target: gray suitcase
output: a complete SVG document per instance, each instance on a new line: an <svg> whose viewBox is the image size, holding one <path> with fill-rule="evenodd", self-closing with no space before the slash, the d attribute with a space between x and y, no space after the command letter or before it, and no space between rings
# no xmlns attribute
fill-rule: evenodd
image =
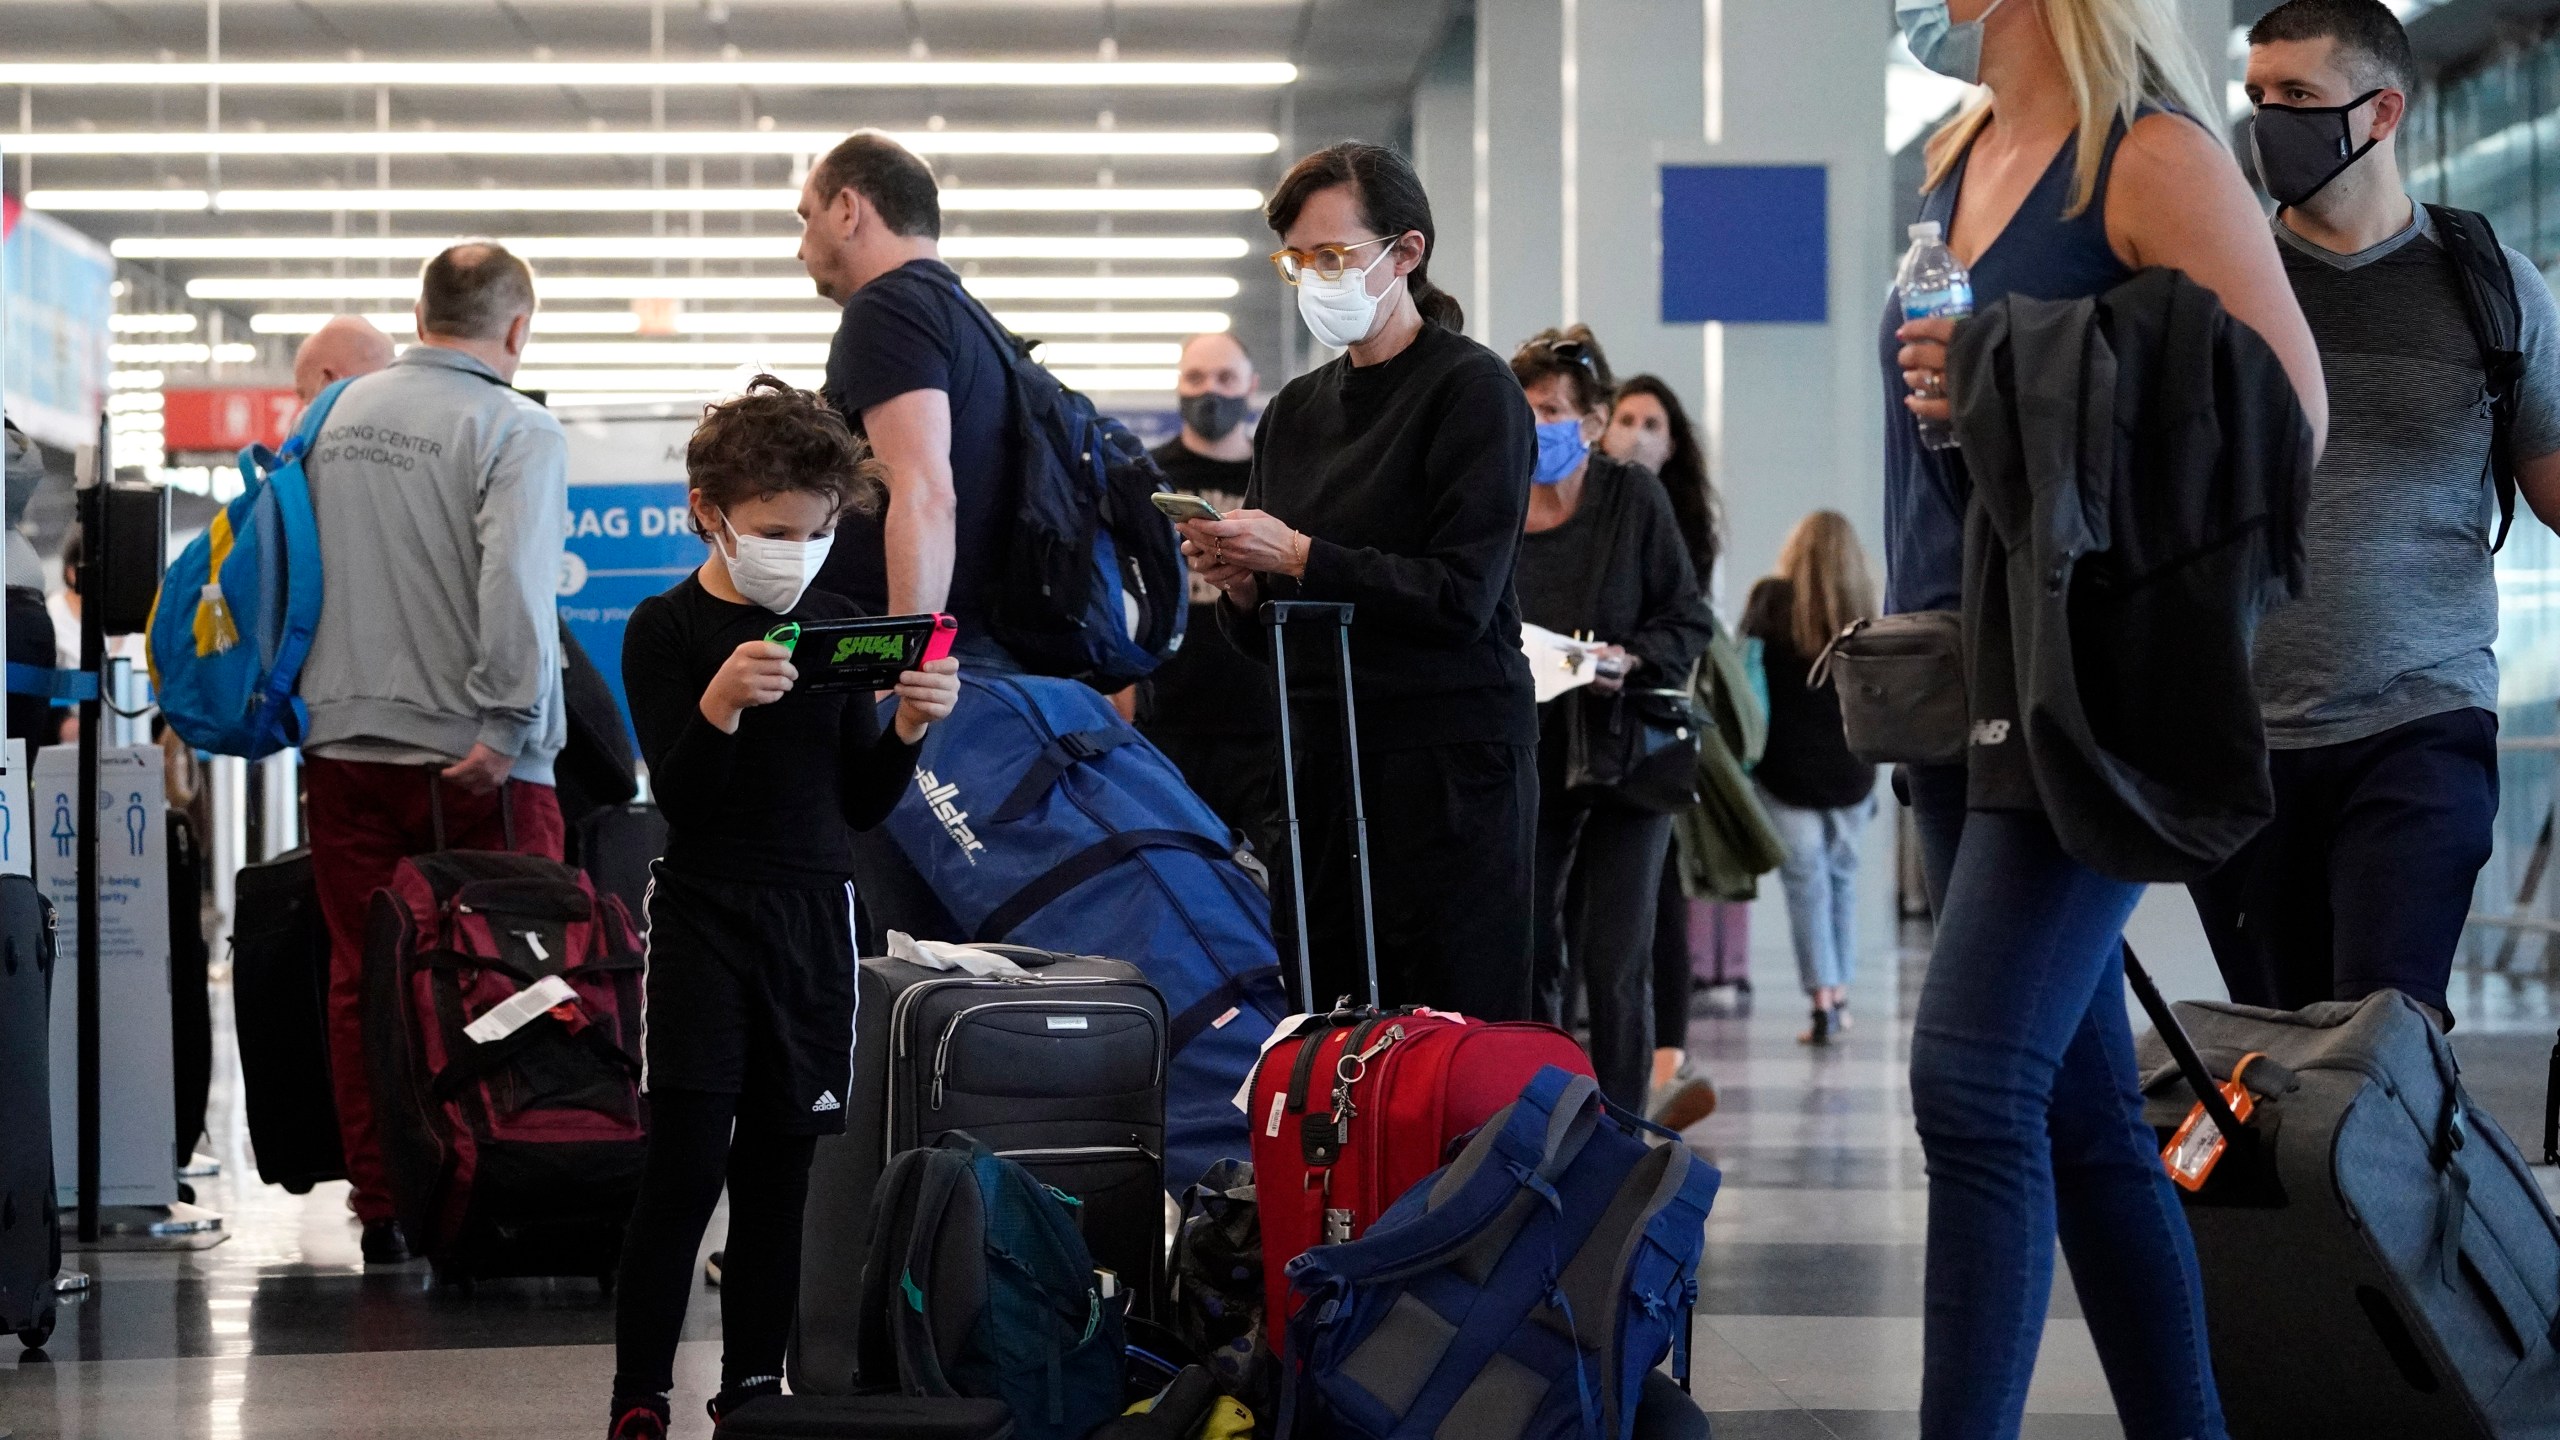
<svg viewBox="0 0 2560 1440"><path fill-rule="evenodd" d="M2560 1227L2515 1144L2462 1090L2452 1049L2414 1003L2394 991L2287 1013L2220 1003L2182 1002L2171 1010L2128 956L2129 974L2160 1029L2140 1042L2148 1119L2165 1142L2198 1102L2195 1069L2225 1082L2244 1054L2263 1053L2243 1074L2257 1108L2198 1193L2182 1192L2202 1272L2215 1368L2234 1440L2560 1440ZM2193 1048L2183 1064L2168 1041L2181 1025Z"/></svg>
<svg viewBox="0 0 2560 1440"><path fill-rule="evenodd" d="M1164 1261L1163 1108L1167 1022L1161 997L1133 964L1100 957L1065 956L1014 946L988 945L1031 970L1032 979L985 979L876 958L860 962L853 1071L845 1134L820 1140L812 1164L804 1221L800 1304L788 1370L795 1393L840 1396L856 1389L856 1336L875 1189L889 1157L963 1130L1078 1200L1079 1224L1097 1263L1115 1270L1138 1313L1151 1315Z"/></svg>
<svg viewBox="0 0 2560 1440"><path fill-rule="evenodd" d="M15 1333L27 1348L41 1348L52 1335L56 1314L55 1278L60 1268L61 1238L53 1168L50 1072L50 985L55 951L50 906L27 876L0 875L0 1331Z"/></svg>

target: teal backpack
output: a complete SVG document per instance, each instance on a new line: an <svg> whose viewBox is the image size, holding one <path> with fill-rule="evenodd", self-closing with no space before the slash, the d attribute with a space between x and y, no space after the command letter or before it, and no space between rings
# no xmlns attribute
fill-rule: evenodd
<svg viewBox="0 0 2560 1440"><path fill-rule="evenodd" d="M858 1338L859 1379L864 1390L917 1396L1001 1399L1012 1409L1018 1440L1079 1440L1123 1410L1124 1299L1103 1297L1073 1213L1079 1201L1036 1180L1028 1171L958 1131L935 1147L904 1151L892 1159L878 1183Z"/></svg>
<svg viewBox="0 0 2560 1440"><path fill-rule="evenodd" d="M157 703L173 731L197 750L256 759L302 742L308 715L295 690L320 617L323 590L319 536L303 463L335 401L350 381L338 381L316 397L280 453L254 444L238 456L245 487L169 567L154 603L146 652Z"/></svg>

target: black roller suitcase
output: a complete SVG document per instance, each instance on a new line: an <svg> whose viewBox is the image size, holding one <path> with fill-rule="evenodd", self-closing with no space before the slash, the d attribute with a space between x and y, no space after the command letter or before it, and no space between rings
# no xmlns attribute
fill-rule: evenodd
<svg viewBox="0 0 2560 1440"><path fill-rule="evenodd" d="M60 1266L61 1242L53 1166L50 1066L50 989L54 952L51 909L29 877L0 875L0 1330L14 1333L30 1349L44 1345L53 1331L56 1312L55 1278Z"/></svg>
<svg viewBox="0 0 2560 1440"><path fill-rule="evenodd" d="M2148 1119L2166 1142L2208 1091L2238 1071L2255 1107L2197 1192L2180 1191L2202 1274L2214 1365L2233 1440L2560 1440L2560 1227L2517 1147L2464 1092L2452 1048L2412 1001L2392 990L2288 1013L2205 1001L2166 1006L2142 968L2128 957L2128 974L2158 1029L2141 1041Z"/></svg>
<svg viewBox="0 0 2560 1440"><path fill-rule="evenodd" d="M204 1137L212 1066L212 1037L208 974L210 957L203 919L204 858L191 817L184 811L172 809L166 816L172 1034L176 1166L183 1171L190 1164L198 1141Z"/></svg>
<svg viewBox="0 0 2560 1440"><path fill-rule="evenodd" d="M845 1395L855 1388L856 1332L874 1189L888 1158L961 1129L1078 1201L1083 1236L1098 1265L1116 1272L1138 1313L1147 1314L1159 1292L1165 1243L1162 1156L1167 1021L1161 997L1132 964L1096 957L1067 957L1013 947L988 946L1020 961L1032 979L979 978L880 958L862 961L847 1133L821 1141L813 1164L805 1220L800 1311L790 1373L795 1392Z"/></svg>
<svg viewBox="0 0 2560 1440"><path fill-rule="evenodd" d="M261 1179L301 1195L320 1182L344 1178L345 1170L327 1045L326 1008L330 947L308 851L296 850L266 863L244 867L237 875L232 951L235 1019L250 1135Z"/></svg>

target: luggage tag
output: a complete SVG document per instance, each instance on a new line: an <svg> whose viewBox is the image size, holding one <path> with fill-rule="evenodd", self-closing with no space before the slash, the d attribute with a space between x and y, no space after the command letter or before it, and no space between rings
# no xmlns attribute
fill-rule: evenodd
<svg viewBox="0 0 2560 1440"><path fill-rule="evenodd" d="M2191 1193L2201 1190L2228 1147L2229 1141L2199 1100L2161 1153L2166 1170L2175 1183ZM2220 1089L2235 1119L2245 1124L2254 1112L2254 1096L2241 1078L2251 1063L2264 1057L2262 1052L2248 1052L2240 1060Z"/></svg>
<svg viewBox="0 0 2560 1440"><path fill-rule="evenodd" d="M541 1016L573 1005L577 992L559 976L546 976L494 1007L464 1027L464 1034L478 1044L487 1045L505 1038Z"/></svg>

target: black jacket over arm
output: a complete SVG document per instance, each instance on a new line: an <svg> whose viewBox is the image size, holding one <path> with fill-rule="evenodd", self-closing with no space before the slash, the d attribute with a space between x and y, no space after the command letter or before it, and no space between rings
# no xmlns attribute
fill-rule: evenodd
<svg viewBox="0 0 2560 1440"><path fill-rule="evenodd" d="M2097 872L2129 881L2186 882L2229 859L2274 813L2249 651L2260 615L2301 588L2312 438L2292 384L2269 346L2183 273L2153 268L2094 298L2048 302L2008 296L1959 326L1951 363L1957 432L1974 495L1966 524L1963 605L1971 708L1970 797L1974 807L2042 809L2067 853Z"/></svg>

